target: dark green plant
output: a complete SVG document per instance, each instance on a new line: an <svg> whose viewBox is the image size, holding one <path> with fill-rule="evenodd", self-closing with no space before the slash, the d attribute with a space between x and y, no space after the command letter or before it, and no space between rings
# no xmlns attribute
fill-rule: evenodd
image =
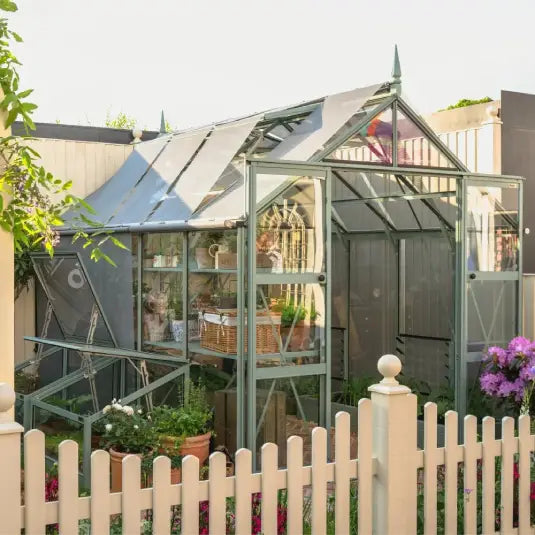
<svg viewBox="0 0 535 535"><path fill-rule="evenodd" d="M203 384L196 385L190 382L185 385L188 390L188 403L181 407L175 408L164 405L154 408L151 415L155 430L159 435L175 437L180 441L186 437L198 436L207 432L212 419L212 412L206 398L206 390Z"/></svg>
<svg viewBox="0 0 535 535"><path fill-rule="evenodd" d="M345 405L358 406L359 399L370 397L368 389L370 386L379 382L379 379L371 376L363 376L361 377L353 377L343 383L342 391L336 395L334 401Z"/></svg>
<svg viewBox="0 0 535 535"><path fill-rule="evenodd" d="M307 311L303 305L296 305L293 299L287 302L285 299L280 299L271 309L273 312L277 312L281 314L281 327L289 327L298 322L304 320L307 316Z"/></svg>

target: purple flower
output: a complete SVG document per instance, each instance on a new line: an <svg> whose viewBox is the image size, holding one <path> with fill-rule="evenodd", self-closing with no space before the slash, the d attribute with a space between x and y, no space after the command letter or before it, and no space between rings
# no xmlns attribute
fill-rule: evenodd
<svg viewBox="0 0 535 535"><path fill-rule="evenodd" d="M512 351L521 353L525 353L529 352L532 348L533 344L530 340L524 337L516 337L511 340L509 344L508 349Z"/></svg>

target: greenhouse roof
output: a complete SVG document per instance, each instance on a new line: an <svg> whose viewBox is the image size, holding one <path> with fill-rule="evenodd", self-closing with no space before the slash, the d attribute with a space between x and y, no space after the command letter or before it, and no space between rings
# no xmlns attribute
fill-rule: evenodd
<svg viewBox="0 0 535 535"><path fill-rule="evenodd" d="M244 157L255 157L275 160L310 161L344 128L374 112L375 107L368 102L375 95L389 92L389 83L382 83L328 96L308 102L197 128L168 134L153 140L137 144L131 154L114 176L86 199L98 215L98 220L109 228L131 227L141 225L155 225L172 222L191 222L192 227L208 220L237 220L245 216ZM68 213L65 218L67 228L70 218Z"/></svg>

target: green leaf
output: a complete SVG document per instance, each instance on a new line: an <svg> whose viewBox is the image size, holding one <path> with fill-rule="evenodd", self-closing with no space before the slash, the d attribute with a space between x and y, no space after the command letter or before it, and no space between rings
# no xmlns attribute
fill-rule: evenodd
<svg viewBox="0 0 535 535"><path fill-rule="evenodd" d="M15 40L16 41L20 43L21 42L23 42L23 40L21 36L17 33L11 30L10 29L10 33Z"/></svg>
<svg viewBox="0 0 535 535"><path fill-rule="evenodd" d="M21 92L17 94L18 99L22 99L25 98L31 94L34 90L33 89L29 89Z"/></svg>
<svg viewBox="0 0 535 535"><path fill-rule="evenodd" d="M90 214L95 215L96 213L96 211L84 200L80 198L77 199L77 200Z"/></svg>
<svg viewBox="0 0 535 535"><path fill-rule="evenodd" d="M110 234L110 238L113 244L119 248L126 250L129 250L127 246L124 244L118 239L111 235Z"/></svg>
<svg viewBox="0 0 535 535"><path fill-rule="evenodd" d="M9 112L7 118L5 122L5 127L7 128L13 124L19 114L19 112L18 108L12 108Z"/></svg>
<svg viewBox="0 0 535 535"><path fill-rule="evenodd" d="M9 0L0 0L0 9L4 11L12 12L16 12L18 10L17 6L13 1Z"/></svg>

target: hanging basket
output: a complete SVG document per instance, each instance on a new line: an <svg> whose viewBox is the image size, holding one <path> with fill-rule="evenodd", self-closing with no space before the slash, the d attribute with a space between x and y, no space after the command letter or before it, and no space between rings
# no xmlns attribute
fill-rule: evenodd
<svg viewBox="0 0 535 535"><path fill-rule="evenodd" d="M237 331L237 310L227 310L223 312L217 309L212 309L199 313L201 347L227 354L237 354ZM257 312L256 325L256 354L278 353L279 349L281 316L277 314L270 314L263 312ZM248 348L247 336L249 336L245 325L244 340L244 348L246 352Z"/></svg>

